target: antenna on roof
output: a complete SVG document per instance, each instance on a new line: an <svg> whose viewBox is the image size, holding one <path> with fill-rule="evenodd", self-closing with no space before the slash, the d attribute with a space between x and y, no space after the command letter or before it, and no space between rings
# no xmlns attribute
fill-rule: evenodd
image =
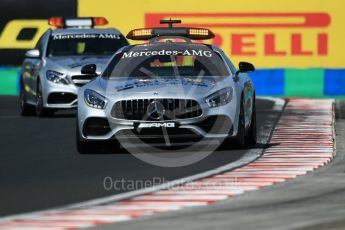
<svg viewBox="0 0 345 230"><path fill-rule="evenodd" d="M180 24L181 22L181 20L172 20L171 18L168 20L160 20L160 24L168 24L168 28L173 28L173 24Z"/></svg>

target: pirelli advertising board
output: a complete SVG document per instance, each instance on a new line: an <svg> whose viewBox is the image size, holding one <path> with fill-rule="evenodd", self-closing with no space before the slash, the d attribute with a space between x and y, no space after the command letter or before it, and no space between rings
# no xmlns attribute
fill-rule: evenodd
<svg viewBox="0 0 345 230"><path fill-rule="evenodd" d="M294 0L287 1L283 0L250 0L246 1L214 0L195 0L176 1L140 0L122 1L104 0L100 1L88 0L81 0L77 2L59 0L57 5L62 7L50 7L42 1L34 0L46 9L39 10L31 15L27 15L27 1L20 0L8 7L6 12L2 12L0 40L0 50L10 49L28 49L34 46L40 35L48 28L46 18L52 15L68 15L72 17L77 8L78 16L105 16L109 21L111 26L118 28L124 33L136 27L143 27L158 26L159 19L174 18L182 19L184 26L205 27L212 29L216 34L216 38L210 42L219 46L235 60L245 59L254 63L260 68L287 67L305 67L342 68L345 64L343 57L345 49L345 31L344 27L345 17L343 10L345 6L345 2L341 0L331 0L327 1L315 0L306 1ZM24 33L33 35L23 38ZM4 1L8 3L13 1Z"/></svg>
<svg viewBox="0 0 345 230"><path fill-rule="evenodd" d="M345 2L341 0L331 0L327 1L315 0L306 1L294 0L287 1L283 0L259 0L237 1L223 0L173 1L141 0L123 1L103 0L99 2L88 0L79 0L78 14L82 16L93 15L101 15L108 18L112 26L119 28L124 33L136 27L145 27L158 26L160 19L176 18L182 20L184 26L205 27L209 28L216 33L216 37L210 42L219 46L235 60L247 60L254 63L260 68L303 67L344 68L345 64L343 57L345 50L345 16L344 12Z"/></svg>

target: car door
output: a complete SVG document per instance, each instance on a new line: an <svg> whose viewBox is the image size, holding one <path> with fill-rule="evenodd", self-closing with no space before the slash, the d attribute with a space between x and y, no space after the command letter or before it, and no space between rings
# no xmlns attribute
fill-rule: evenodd
<svg viewBox="0 0 345 230"><path fill-rule="evenodd" d="M42 68L43 61L45 54L45 50L47 39L46 40L47 34L48 33L44 33L38 41L35 47L35 49L38 49L40 53L40 57L32 60L30 62L31 66L30 67L31 72L30 77L29 83L30 85L30 89L32 90L32 94L36 100L37 84L37 80L39 76L40 69Z"/></svg>
<svg viewBox="0 0 345 230"><path fill-rule="evenodd" d="M33 58L26 57L23 62L22 68L21 79L21 84L22 90L24 90L26 94L27 100L32 101L33 98L31 86L31 76L33 72L32 70L33 68Z"/></svg>
<svg viewBox="0 0 345 230"><path fill-rule="evenodd" d="M27 95L27 100L31 101L31 102L35 100L36 96L35 85L35 80L36 76L38 73L41 62L42 52L41 54L42 46L42 42L44 35L39 39L34 49L36 49L40 51L40 56L36 58L30 57L26 57L23 62L22 71L22 79L23 83L22 87L24 87Z"/></svg>

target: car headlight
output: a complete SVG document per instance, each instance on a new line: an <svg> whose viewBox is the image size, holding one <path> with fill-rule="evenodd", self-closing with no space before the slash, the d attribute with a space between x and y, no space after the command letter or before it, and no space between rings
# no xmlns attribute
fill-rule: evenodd
<svg viewBox="0 0 345 230"><path fill-rule="evenodd" d="M49 70L46 73L46 77L48 80L57 84L62 84L66 85L70 84L70 83L66 77L61 73L55 71Z"/></svg>
<svg viewBox="0 0 345 230"><path fill-rule="evenodd" d="M107 102L105 97L94 91L89 89L86 89L84 92L84 99L87 105L93 108L102 109L104 109L106 105L106 101Z"/></svg>
<svg viewBox="0 0 345 230"><path fill-rule="evenodd" d="M233 87L226 87L206 97L206 101L209 107L216 107L224 105L228 103L232 100L233 94L234 92Z"/></svg>

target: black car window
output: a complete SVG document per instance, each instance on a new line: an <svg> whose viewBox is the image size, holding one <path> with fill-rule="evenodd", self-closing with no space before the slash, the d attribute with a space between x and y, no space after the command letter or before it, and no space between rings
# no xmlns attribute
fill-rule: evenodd
<svg viewBox="0 0 345 230"><path fill-rule="evenodd" d="M38 49L40 52L40 56L42 55L43 51L43 41L46 34L45 32L39 39L36 44L35 49Z"/></svg>
<svg viewBox="0 0 345 230"><path fill-rule="evenodd" d="M170 43L172 44L150 45L145 45L134 47L115 56L107 69L103 74L103 77L164 77L187 76L220 76L222 77L231 75L224 61L220 58L218 54L206 46L197 44L186 44Z"/></svg>
<svg viewBox="0 0 345 230"><path fill-rule="evenodd" d="M111 55L114 53L120 48L128 44L127 40L121 35L113 34L62 34L60 35L51 35L47 51L47 57L66 56L78 56Z"/></svg>

